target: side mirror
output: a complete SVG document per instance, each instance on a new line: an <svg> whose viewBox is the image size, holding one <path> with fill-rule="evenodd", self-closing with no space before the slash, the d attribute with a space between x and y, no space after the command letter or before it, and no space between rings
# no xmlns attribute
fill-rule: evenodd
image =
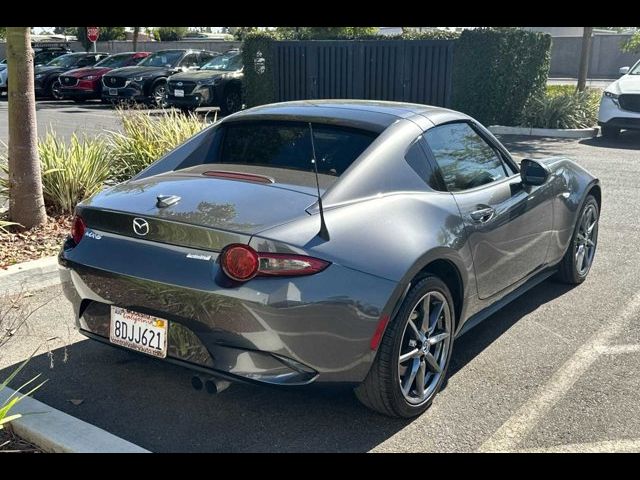
<svg viewBox="0 0 640 480"><path fill-rule="evenodd" d="M522 159L520 166L520 174L522 182L525 186L536 186L544 184L548 179L550 175L550 171L547 166L535 160L529 159Z"/></svg>
<svg viewBox="0 0 640 480"><path fill-rule="evenodd" d="M624 66L619 69L619 73L620 75L624 75L628 73L630 69L630 67L628 66Z"/></svg>

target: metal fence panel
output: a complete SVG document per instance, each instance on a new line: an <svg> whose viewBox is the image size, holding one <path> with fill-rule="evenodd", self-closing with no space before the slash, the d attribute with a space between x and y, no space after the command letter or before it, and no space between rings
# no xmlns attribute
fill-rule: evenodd
<svg viewBox="0 0 640 480"><path fill-rule="evenodd" d="M274 43L276 99L280 101L319 98L352 98L402 101L445 106L449 106L451 93L451 77L453 58L453 40L407 40L341 41L280 41Z"/></svg>

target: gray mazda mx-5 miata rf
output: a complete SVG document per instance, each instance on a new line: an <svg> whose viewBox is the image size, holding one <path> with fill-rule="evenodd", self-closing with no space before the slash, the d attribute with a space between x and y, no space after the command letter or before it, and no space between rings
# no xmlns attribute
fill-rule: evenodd
<svg viewBox="0 0 640 480"><path fill-rule="evenodd" d="M389 416L410 417L424 412L442 386L457 337L537 283L554 274L562 281L577 285L587 277L596 252L601 193L598 179L569 159L559 157L516 162L496 138L474 119L453 110L414 104L350 100L318 100L267 105L238 112L203 130L129 181L105 189L77 206L72 230L59 255L66 296L72 301L80 331L92 339L151 355L192 369L194 387L217 392L234 380L289 386L323 382L351 384L362 403Z"/></svg>

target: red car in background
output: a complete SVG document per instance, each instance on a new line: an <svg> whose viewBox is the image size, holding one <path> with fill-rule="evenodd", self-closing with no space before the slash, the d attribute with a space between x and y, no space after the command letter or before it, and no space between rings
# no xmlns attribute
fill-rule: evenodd
<svg viewBox="0 0 640 480"><path fill-rule="evenodd" d="M69 99L79 102L83 102L90 99L100 99L102 90L102 76L113 69L130 66L135 66L143 59L150 55L152 52L126 52L112 55L90 67L80 68L68 71L59 76L62 98Z"/></svg>

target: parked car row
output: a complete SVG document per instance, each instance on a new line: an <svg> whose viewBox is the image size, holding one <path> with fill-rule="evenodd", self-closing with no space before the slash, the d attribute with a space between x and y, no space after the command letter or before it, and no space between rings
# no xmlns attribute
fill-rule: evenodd
<svg viewBox="0 0 640 480"><path fill-rule="evenodd" d="M241 85L243 74L242 56L237 48L223 54L203 50L181 49L171 49L154 52L129 52L110 55L104 52L77 53L62 52L43 65L37 65L34 72L35 91L36 96L52 98L56 100L70 99L79 102L94 99L113 104L135 102L161 107L174 107L184 110L194 110L199 107L218 106L225 115L239 110L243 106ZM0 67L0 92L7 90L7 70Z"/></svg>

